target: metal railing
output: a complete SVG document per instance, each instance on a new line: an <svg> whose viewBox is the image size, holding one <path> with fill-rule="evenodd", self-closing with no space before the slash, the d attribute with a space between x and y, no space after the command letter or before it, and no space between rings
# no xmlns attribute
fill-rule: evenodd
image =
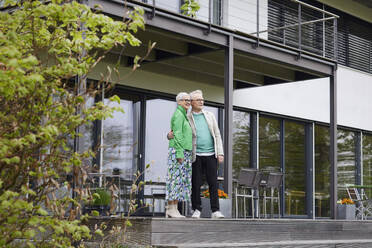
<svg viewBox="0 0 372 248"><path fill-rule="evenodd" d="M337 60L337 20L339 16L320 8L315 7L311 5L298 0L287 0L283 1L273 0L261 1L263 0L248 0L244 2L240 2L232 0L199 0L200 8L195 17L198 20L207 23L205 33L207 36L212 31L212 26L219 26L243 33L255 37L256 41L255 47L258 47L263 39L296 49L300 57L303 52L314 54L321 57ZM180 8L182 1L177 4L172 4L167 0L142 0L141 2L148 4L152 10L148 15L149 19L155 17L157 9L163 9L181 14Z"/></svg>

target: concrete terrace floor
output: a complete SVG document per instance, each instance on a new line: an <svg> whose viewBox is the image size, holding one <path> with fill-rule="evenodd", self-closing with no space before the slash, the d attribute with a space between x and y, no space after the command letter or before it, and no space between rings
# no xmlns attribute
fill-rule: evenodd
<svg viewBox="0 0 372 248"><path fill-rule="evenodd" d="M126 244L135 247L238 247L284 247L288 248L297 247L320 247L324 248L333 247L343 248L350 247L372 247L372 220L359 221L339 220L280 219L220 219L216 220L207 218L195 219L190 218L182 219L149 218L143 217L131 217L130 221L133 225L126 231ZM92 227L103 222L108 226L107 230L110 230L112 226L123 226L126 219L111 217L105 218L97 218L89 220L89 225Z"/></svg>

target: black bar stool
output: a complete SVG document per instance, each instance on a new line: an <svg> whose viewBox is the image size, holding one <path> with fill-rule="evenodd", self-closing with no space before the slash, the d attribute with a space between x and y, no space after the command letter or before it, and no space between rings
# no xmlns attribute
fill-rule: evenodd
<svg viewBox="0 0 372 248"><path fill-rule="evenodd" d="M251 199L252 208L252 218L256 217L255 216L255 203L257 199L258 191L259 186L261 178L261 174L262 173L255 169L242 168L240 172L236 188L235 189L235 216L237 219L239 215L238 206L238 199L240 196L243 200L244 216L245 219L246 217L246 199ZM238 193L238 188L242 189L243 193Z"/></svg>
<svg viewBox="0 0 372 248"><path fill-rule="evenodd" d="M263 207L264 217L267 218L266 201L270 200L271 213L271 217L273 217L274 200L275 201L277 202L278 212L278 216L280 219L280 187L282 182L283 174L279 172L270 172L262 175L260 183L260 185L263 189ZM266 194L267 189L271 190L270 191L270 195L268 197ZM276 190L276 195L275 193Z"/></svg>

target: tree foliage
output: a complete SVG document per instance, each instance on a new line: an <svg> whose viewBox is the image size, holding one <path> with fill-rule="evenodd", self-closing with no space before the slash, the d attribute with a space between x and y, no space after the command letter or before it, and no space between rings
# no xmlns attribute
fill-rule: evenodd
<svg viewBox="0 0 372 248"><path fill-rule="evenodd" d="M196 17L196 13L199 11L200 7L200 6L197 0L185 0L183 5L181 7L182 14L183 14L190 17L194 18Z"/></svg>
<svg viewBox="0 0 372 248"><path fill-rule="evenodd" d="M76 187L73 193L77 196L72 198L70 193L72 188L71 181L66 181L66 174L74 175L74 182L84 183L86 176L84 161L93 155L92 151L80 151L70 146L71 141L80 136L78 128L95 120L110 117L115 109L99 103L87 108L86 101L88 95L93 96L98 92L96 87L82 92L77 90L73 79L78 77L83 79L86 74L93 69L110 49L128 44L132 46L139 46L140 42L133 34L140 28L144 28L143 11L138 9L128 12L125 20L114 20L108 16L94 12L87 6L74 1L62 0L42 1L32 0L24 1L6 0L6 10L0 12L0 247L17 247L15 240L21 239L30 247L71 247L73 242L89 238L89 229L77 220L81 207L81 200L88 196L83 188ZM110 100L119 101L118 97L114 97Z"/></svg>

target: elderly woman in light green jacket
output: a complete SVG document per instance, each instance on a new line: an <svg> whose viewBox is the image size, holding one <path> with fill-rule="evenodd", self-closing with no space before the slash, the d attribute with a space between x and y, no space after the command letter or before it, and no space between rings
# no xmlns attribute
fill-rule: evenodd
<svg viewBox="0 0 372 248"><path fill-rule="evenodd" d="M178 204L178 201L190 201L191 197L191 184L192 168L191 164L192 154L191 155L192 147L192 131L187 116L187 110L189 109L191 100L189 94L182 92L177 95L176 99L178 105L171 119L171 130L173 130L174 135L174 139L169 140L168 163L168 168L166 186L166 200L169 202L166 210L166 217L179 218L185 218L179 212L177 208Z"/></svg>

